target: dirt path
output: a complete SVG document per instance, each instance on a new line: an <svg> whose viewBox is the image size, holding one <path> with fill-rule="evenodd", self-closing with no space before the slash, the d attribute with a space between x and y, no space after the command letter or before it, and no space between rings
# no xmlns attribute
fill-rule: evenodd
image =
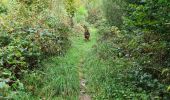
<svg viewBox="0 0 170 100"><path fill-rule="evenodd" d="M84 63L83 59L80 59L79 66L79 73L80 87L80 93L79 100L91 100L91 98L89 94L87 93L86 88L87 90L86 83L87 82L86 79L84 77L84 73L82 71L83 63Z"/></svg>

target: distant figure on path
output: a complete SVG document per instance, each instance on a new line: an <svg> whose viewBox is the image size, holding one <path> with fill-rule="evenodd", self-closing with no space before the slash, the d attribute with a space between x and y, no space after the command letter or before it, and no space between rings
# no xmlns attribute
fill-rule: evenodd
<svg viewBox="0 0 170 100"><path fill-rule="evenodd" d="M89 40L90 36L89 30L88 30L87 26L83 25L85 26L83 26L85 30L84 32L84 36L85 40Z"/></svg>

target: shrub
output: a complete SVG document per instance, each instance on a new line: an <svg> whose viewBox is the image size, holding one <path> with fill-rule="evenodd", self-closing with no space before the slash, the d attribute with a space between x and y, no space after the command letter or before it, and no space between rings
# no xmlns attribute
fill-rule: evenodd
<svg viewBox="0 0 170 100"><path fill-rule="evenodd" d="M98 7L99 8L94 8L89 10L88 13L87 21L92 24L94 24L98 21L102 19L102 12L100 8Z"/></svg>
<svg viewBox="0 0 170 100"><path fill-rule="evenodd" d="M160 50L165 50L165 47L161 44L156 44L152 47L152 43L146 45L146 41L142 38L147 34L127 34L125 30L124 31L120 31L117 27L111 27L107 26L105 27L100 27L99 32L102 35L98 41L100 45L95 49L96 54L99 60L101 60L98 62L107 62L107 66L105 63L105 66L99 66L95 68L97 69L98 67L98 72L94 71L95 72L89 72L92 73L93 82L96 82L93 80L99 81L93 84L97 84L101 85L104 90L102 93L97 95L96 97L100 97L104 95L104 97L109 98L124 98L123 94L127 94L130 93L130 98L139 98L144 99L162 98L166 99L169 98L169 94L166 89L168 85L159 81L161 76L161 80L165 78L166 81L168 79L162 76L165 76L163 75L161 70L157 68L152 68L150 64L150 66L145 66L150 63L154 64L153 65L159 61L153 58L151 58L157 56L148 56L148 52L163 52ZM117 82L119 83L118 87L120 88L115 90L117 91L110 91L110 88L115 88L115 85L111 86L110 84L116 84ZM104 79L103 78L102 76L106 76L107 74L107 79L104 78L105 81L100 83L100 81ZM148 51L147 53L143 53L144 49ZM170 72L166 69L165 70L165 74L166 73ZM118 92L118 91L122 91L122 94ZM106 70L108 74L104 73ZM98 77L100 79L94 79ZM98 88L94 86L96 90ZM125 90L120 90L123 88ZM157 48L155 45L158 45ZM112 94L116 94L117 95L112 95ZM135 32L139 32L141 31L137 31ZM141 94L138 92L142 92ZM109 88L106 87L109 86ZM163 95L163 97L160 96ZM123 73L125 74L120 74ZM145 94L148 93L147 95Z"/></svg>
<svg viewBox="0 0 170 100"><path fill-rule="evenodd" d="M5 91L2 92L3 94L0 93L0 97L9 97L10 91L16 91L21 89L25 89L21 81L20 81L25 74L26 73L34 73L30 71L32 71L39 67L39 63L45 58L55 55L60 55L65 53L70 44L69 45L68 35L70 31L68 26L57 20L56 16L49 15L48 8L48 2L44 1L45 2L38 3L39 1L36 2L32 1L28 2L27 0L21 0L17 3L14 1L11 2L17 4L11 5L14 8L19 8L17 9L9 9L12 10L1 18L0 16L0 25L2 25L0 32L0 87L0 92L5 88ZM43 3L42 7L41 3ZM39 8L35 7L40 7L40 10ZM11 12L16 12L14 13Z"/></svg>
<svg viewBox="0 0 170 100"><path fill-rule="evenodd" d="M128 75L127 79L132 76L133 77L131 81L133 80L136 81L131 83L136 87L141 88L149 93L150 97L148 98L156 98L155 95L159 98L167 99L169 97L168 93L166 89L170 81L169 80L169 35L168 37L169 31L169 26L168 24L170 17L166 14L170 11L166 10L169 9L169 4L170 2L166 0L134 0L136 1L129 0L125 0L127 4L127 8L123 7L124 10L125 8L126 16L122 19L123 23L123 29L121 33L122 34L114 35L110 31L106 32L103 32L104 34L102 38L101 37L102 44L99 48L99 57L104 59L105 60L109 60L109 59L113 60L113 62L118 59L125 60L129 60L125 63L129 63L131 64L126 66L131 70L127 70L127 72L132 71L132 75L128 74ZM115 17L105 17L111 22L115 23ZM110 24L112 25L116 25L119 27L120 24ZM110 15L111 14L106 12L106 14ZM117 18L119 15L118 16L115 14ZM160 93L155 93L155 92L159 92ZM107 6L110 7L111 9L111 6Z"/></svg>
<svg viewBox="0 0 170 100"><path fill-rule="evenodd" d="M7 14L7 11L8 9L5 4L1 1L0 2L0 14Z"/></svg>
<svg viewBox="0 0 170 100"><path fill-rule="evenodd" d="M121 27L123 23L123 19L124 13L123 9L125 5L125 4L124 0L106 0L108 1L103 0L103 8L102 6L104 14L108 22L111 26L114 26Z"/></svg>
<svg viewBox="0 0 170 100"><path fill-rule="evenodd" d="M125 18L124 20L125 30L129 31L128 32L127 34L131 34L131 38L130 41L129 46L126 47L130 50L131 50L131 54L142 67L143 71L144 71L153 75L153 77L158 79L164 83L164 82L169 83L169 78L167 77L165 78L162 74L163 70L167 68L169 68L169 39L168 35L169 31L168 27L170 26L165 23L168 23L169 21L170 16L165 15L168 11L166 10L169 8L169 4L170 2L161 0L155 0L145 1L141 2L141 1L132 2L129 0L127 0L129 5L127 9L128 13Z"/></svg>

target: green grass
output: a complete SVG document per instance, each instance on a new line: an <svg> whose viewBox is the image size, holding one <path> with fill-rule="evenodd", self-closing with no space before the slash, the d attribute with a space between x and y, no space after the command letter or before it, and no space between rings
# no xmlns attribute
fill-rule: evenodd
<svg viewBox="0 0 170 100"><path fill-rule="evenodd" d="M134 88L130 83L131 82L126 81L126 73L123 72L124 66L120 66L124 64L124 62L120 61L119 63L115 63L115 64L110 61L104 60L106 61L101 60L100 61L95 53L96 52L92 52L88 54L92 56L88 56L87 54L87 57L84 63L84 68L85 78L87 81L88 93L90 93L93 100L132 100L136 100L140 99L143 100L147 100L148 96L146 92L145 91L135 92L134 90L135 86Z"/></svg>
<svg viewBox="0 0 170 100"><path fill-rule="evenodd" d="M41 99L50 100L78 100L80 88L79 85L79 64L82 59L91 51L92 47L96 42L96 29L92 28L90 30L91 32L91 36L90 41L84 41L83 33L81 36L81 34L77 36L73 36L69 39L72 41L72 45L71 47L65 55L66 56L54 57L47 59L42 62L39 70L34 73L26 75L24 77L23 81L27 91L25 92L20 92L15 99L18 100L18 99L23 100L37 100Z"/></svg>
<svg viewBox="0 0 170 100"><path fill-rule="evenodd" d="M126 82L122 80L122 76L123 70L126 66L125 61L118 59L115 61L103 60L99 59L99 57L96 52L98 52L95 45L98 36L97 31L94 27L90 29L91 34L91 38L90 41L84 41L83 34L75 35L71 36L70 40L72 41L72 45L71 47L65 55L66 56L52 57L44 60L41 64L40 69L36 71L33 73L25 75L23 80L24 84L26 87L26 91L19 92L19 93L15 98L15 100L38 100L42 99L47 100L77 100L79 99L80 87L80 79L82 78L86 80L87 80L87 88L86 92L95 100L113 100L111 99L120 100L131 100L129 99L137 100L142 97L142 100L146 100L147 96L145 92L141 90L141 94L133 91L133 87L132 85L131 87L129 83L126 84L129 86L125 86ZM99 44L98 43L97 48L101 45Z"/></svg>
<svg viewBox="0 0 170 100"><path fill-rule="evenodd" d="M101 43L95 46L96 42L98 36L97 31L94 27L90 29L91 37L90 41L84 41L83 34L75 35L71 36L70 40L72 41L72 46L65 55L66 56L53 57L44 60L41 64L40 69L30 74L25 75L23 81L26 87L26 91L19 92L19 93L15 98L15 100L38 100L42 99L47 100L79 100L80 90L80 79L82 78L87 81L87 88L86 92L95 100L113 100L111 99L120 100L131 100L129 99L137 100L141 97L141 100L148 100L145 98L148 98L145 91L141 91L141 93L133 91L133 86L123 80L122 76L125 76L122 69L126 69L126 61L119 59L115 59L115 61L103 60L97 55L98 46L100 47Z"/></svg>
<svg viewBox="0 0 170 100"><path fill-rule="evenodd" d="M109 50L114 48L108 46L104 46L105 48L102 46L106 44L107 45L106 41L105 44L97 44L97 48L93 50L92 50L86 55L83 67L83 70L85 74L85 78L87 81L87 89L88 93L90 93L93 100L137 100L148 100L149 96L145 91L134 86L131 81L128 80L128 75L127 71L129 67L130 69L131 64L129 63L128 59L124 59L118 58L113 59L111 55L113 55L113 52L110 52ZM101 58L101 54L103 55L107 54L106 58L105 56ZM101 49L102 47L102 51Z"/></svg>

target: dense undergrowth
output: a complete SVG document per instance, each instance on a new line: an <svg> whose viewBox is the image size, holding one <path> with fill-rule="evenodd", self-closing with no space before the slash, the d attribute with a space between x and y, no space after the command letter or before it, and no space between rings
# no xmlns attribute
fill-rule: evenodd
<svg viewBox="0 0 170 100"><path fill-rule="evenodd" d="M47 1L40 1L42 0L33 2L19 1L9 1L9 3L1 2L2 7L1 5L0 20L0 26L1 24L0 31L0 96L5 97L10 97L10 91L24 90L25 88L23 84L24 83L20 81L26 73L32 73L31 71L35 70L36 68L40 67L39 65L42 60L50 56L59 55L63 54L69 46L70 44L68 39L69 27L60 21L59 22L58 18L51 14L49 14L49 2Z"/></svg>
<svg viewBox="0 0 170 100"><path fill-rule="evenodd" d="M78 100L80 93L79 74L79 62L85 74L85 78L87 86L87 92L96 100L111 100L115 99L122 100L168 100L170 97L170 48L169 38L170 28L170 13L169 15L170 3L168 0L86 0L88 1L82 0L1 0L0 3L0 99L21 99L26 100L35 99ZM83 27L84 25L88 27L91 34L90 41L83 41ZM97 32L91 27L96 26Z"/></svg>
<svg viewBox="0 0 170 100"><path fill-rule="evenodd" d="M158 79L156 78L151 74L142 70L142 66L140 66L139 59L135 58L135 56L128 54L130 51L129 52L127 46L128 41L132 41L125 35L116 27L112 27L108 28L109 26L106 28L101 28L100 32L104 33L103 35L98 41L100 45L97 45L96 47L90 55L94 55L89 57L87 57L86 62L84 66L85 67L84 71L85 71L87 75L86 77L88 82L89 92L93 94L93 98L99 100L116 98L123 99L140 99L144 100L153 99L158 99L162 98L166 100L167 99L169 98L168 85L167 83L163 83Z"/></svg>
<svg viewBox="0 0 170 100"><path fill-rule="evenodd" d="M142 1L140 0L133 1L129 0L123 1L125 0L112 0L110 1L108 0L106 4L104 1L104 12L107 19L97 24L98 32L101 36L95 49L93 50L94 56L89 57L86 62L85 66L85 70L87 73L88 84L89 88L89 92L92 92L94 99L101 100L106 99L110 100L114 98L123 100L130 99L138 99L147 100L154 99L163 100L167 100L170 98L169 87L169 71L169 34L169 15L167 15L170 6L169 1L159 0ZM111 12L116 12L112 15Z"/></svg>

